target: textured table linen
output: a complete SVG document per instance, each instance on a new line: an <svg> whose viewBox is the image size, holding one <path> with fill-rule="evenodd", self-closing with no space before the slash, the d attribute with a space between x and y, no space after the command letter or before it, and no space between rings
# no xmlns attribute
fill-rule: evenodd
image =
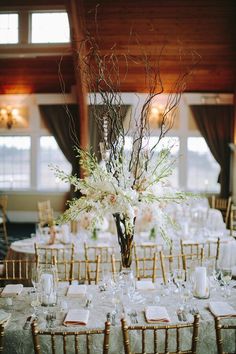
<svg viewBox="0 0 236 354"><path fill-rule="evenodd" d="M25 288L19 296L13 300L13 306L7 306L5 298L0 298L0 307L6 311L12 314L11 318L6 328L5 335L5 345L4 354L33 354L33 348L31 331L22 329L27 317L34 311L30 305L31 298L28 294L29 289ZM107 291L103 292L99 292L98 287L93 285L87 287L87 294L93 295L92 306L89 310L89 318L87 326L82 326L64 327L63 323L66 313L57 309L57 317L54 329L59 330L68 331L72 329L77 330L96 328L103 328L107 312L111 313L114 308L111 298L111 294ZM204 300L200 300L194 299L194 304L198 306L201 315L200 322L199 340L197 354L216 354L216 345L214 323L214 319L208 308L209 301L225 301L220 292L212 292L210 299ZM171 323L178 323L176 312L177 306L179 299L177 294L164 297L160 296L160 290L149 291L144 290L139 292L146 301L142 303L129 303L128 298L124 299L123 303L126 307L126 314L131 309L137 309L139 325L148 325L145 319L145 315L144 311L146 307L155 305L164 306L168 309L168 313L171 319ZM111 327L110 348L110 354L116 354L123 353L123 340L120 325L120 319L117 318L117 325ZM66 297L67 288L62 288L59 292L59 302L67 301L68 309L74 308L85 309L86 297L70 298ZM231 297L226 302L236 309L236 289L233 288ZM45 321L42 313L39 317L39 326L45 329ZM228 346L231 347L235 344L235 338L228 337ZM98 344L95 340L93 344L94 353L98 354L97 348ZM135 331L132 335L135 343L137 342L137 334ZM44 343L43 352L47 354L48 352L46 343ZM160 302L156 303L155 298L158 294L160 297ZM189 335L185 335L183 340L189 340ZM189 313L188 320L192 321L193 317ZM96 340L102 340L101 337ZM129 318L127 320L129 324Z"/></svg>

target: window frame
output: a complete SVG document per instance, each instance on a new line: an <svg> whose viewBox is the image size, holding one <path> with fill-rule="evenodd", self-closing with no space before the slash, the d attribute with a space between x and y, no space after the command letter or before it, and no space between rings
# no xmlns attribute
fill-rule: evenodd
<svg viewBox="0 0 236 354"><path fill-rule="evenodd" d="M10 8L4 7L0 9L0 13L17 13L19 17L18 30L18 43L14 44L0 43L0 50L1 48L0 58L6 58L13 55L22 55L25 57L30 57L36 55L40 56L45 55L65 55L65 52L69 54L72 53L71 40L67 43L60 42L54 43L31 43L30 40L31 36L30 31L30 14L34 12L68 12L65 6L55 6L43 6L17 7L19 8L13 7ZM69 25L70 23L69 17L68 15Z"/></svg>
<svg viewBox="0 0 236 354"><path fill-rule="evenodd" d="M20 16L19 11L0 11L0 14L5 15L3 14L8 15L14 14L18 15L18 34L17 32L18 41L15 43L0 43L0 49L3 46L14 46L14 47L19 45L20 41Z"/></svg>
<svg viewBox="0 0 236 354"><path fill-rule="evenodd" d="M59 45L68 45L71 43L70 26L69 29L69 41L67 42L32 42L32 14L42 13L49 13L47 14L54 13L67 13L68 19L68 25L69 23L69 18L68 13L65 8L63 11L62 9L58 10L48 10L44 9L46 10L30 10L28 13L28 44L32 46L54 46L52 47Z"/></svg>

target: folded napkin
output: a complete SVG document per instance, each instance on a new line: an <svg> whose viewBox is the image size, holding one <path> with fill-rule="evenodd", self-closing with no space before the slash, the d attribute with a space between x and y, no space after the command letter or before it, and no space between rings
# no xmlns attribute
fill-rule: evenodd
<svg viewBox="0 0 236 354"><path fill-rule="evenodd" d="M147 308L146 306L145 313L146 320L148 323L165 322L170 322L170 318L167 311L165 307L161 306L148 306Z"/></svg>
<svg viewBox="0 0 236 354"><path fill-rule="evenodd" d="M63 323L66 326L87 325L89 317L89 310L81 309L70 309L67 314Z"/></svg>
<svg viewBox="0 0 236 354"><path fill-rule="evenodd" d="M5 286L1 294L2 297L11 297L19 295L22 291L23 289L23 285L21 284L9 284Z"/></svg>
<svg viewBox="0 0 236 354"><path fill-rule="evenodd" d="M6 325L8 322L11 316L11 313L8 313L3 310L0 310L0 324L2 324Z"/></svg>
<svg viewBox="0 0 236 354"><path fill-rule="evenodd" d="M236 316L236 311L232 306L225 302L210 302L209 304L209 308L213 315L217 316L215 317L222 316Z"/></svg>
<svg viewBox="0 0 236 354"><path fill-rule="evenodd" d="M137 281L136 284L136 289L139 290L154 290L155 288L154 283L150 280L139 280L141 281Z"/></svg>
<svg viewBox="0 0 236 354"><path fill-rule="evenodd" d="M78 295L85 295L87 290L87 286L86 285L82 285L73 284L69 285L67 292L67 296L74 297L76 297Z"/></svg>

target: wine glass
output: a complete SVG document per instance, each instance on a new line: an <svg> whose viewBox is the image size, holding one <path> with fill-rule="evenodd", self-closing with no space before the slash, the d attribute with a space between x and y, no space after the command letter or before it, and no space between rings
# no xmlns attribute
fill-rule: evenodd
<svg viewBox="0 0 236 354"><path fill-rule="evenodd" d="M39 295L39 276L37 267L36 266L31 269L31 282L33 286L33 291L31 294L31 295L33 298L31 302L31 305L34 309L34 313L36 313L38 305L39 306L40 306Z"/></svg>
<svg viewBox="0 0 236 354"><path fill-rule="evenodd" d="M228 292L230 282L232 278L232 269L230 268L222 268L221 271L222 276L222 280L224 287L224 295L222 296L227 297L229 296L229 290Z"/></svg>
<svg viewBox="0 0 236 354"><path fill-rule="evenodd" d="M217 262L216 262L213 268L212 272L213 278L218 289L221 285L223 285L222 275L222 271Z"/></svg>
<svg viewBox="0 0 236 354"><path fill-rule="evenodd" d="M173 275L173 280L176 285L178 290L177 292L181 293L183 283L185 280L185 273L184 269L175 269Z"/></svg>
<svg viewBox="0 0 236 354"><path fill-rule="evenodd" d="M191 308L191 301L193 297L193 286L191 282L192 281L185 281L183 284L182 289L180 294L181 300L182 298L183 308L187 311L189 311Z"/></svg>

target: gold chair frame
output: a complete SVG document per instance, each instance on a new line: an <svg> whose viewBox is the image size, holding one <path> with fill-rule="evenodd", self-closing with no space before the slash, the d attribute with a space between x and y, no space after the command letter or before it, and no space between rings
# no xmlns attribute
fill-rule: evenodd
<svg viewBox="0 0 236 354"><path fill-rule="evenodd" d="M37 262L32 260L21 259L19 260L10 259L6 259L4 260L0 260L1 269L0 280L1 281L7 281L22 282L27 286L31 285L31 275L32 267L37 267Z"/></svg>
<svg viewBox="0 0 236 354"><path fill-rule="evenodd" d="M157 275L158 268L157 265L157 261L158 257L157 256L157 252L156 252L152 255L154 256L146 257L141 257L135 256L135 262L136 276L137 280L146 279L152 279L152 282L155 282Z"/></svg>
<svg viewBox="0 0 236 354"><path fill-rule="evenodd" d="M212 208L220 210L222 214L224 222L225 222L226 226L227 227L228 227L229 221L230 212L231 208L232 198L231 196L227 198L220 198L213 195L211 198L211 206Z"/></svg>
<svg viewBox="0 0 236 354"><path fill-rule="evenodd" d="M38 213L39 223L42 227L46 226L50 225L49 226L53 224L54 216L54 214L53 209L52 209L50 200L45 200L47 201L38 202Z"/></svg>
<svg viewBox="0 0 236 354"><path fill-rule="evenodd" d="M6 195L0 195L0 215L1 219L0 226L0 235L3 235L6 245L8 245L8 237L6 224L7 220L6 212L7 208L8 196Z"/></svg>
<svg viewBox="0 0 236 354"><path fill-rule="evenodd" d="M236 205L232 204L231 206L230 215L230 235L233 236L233 231L235 231L236 229Z"/></svg>
<svg viewBox="0 0 236 354"><path fill-rule="evenodd" d="M93 282L97 285L99 281L100 263L100 256L97 256L96 260L92 261L93 260L79 260L75 259L69 260L64 260L58 261L54 255L52 263L57 267L58 282L67 282L70 284L76 280L80 283L85 283L92 284ZM93 269L90 268L93 266Z"/></svg>
<svg viewBox="0 0 236 354"><path fill-rule="evenodd" d="M47 331L39 330L35 321L34 321L31 326L35 354L43 354L40 344L40 337L45 336L51 336L51 344L52 354L56 354L56 338L61 337L63 340L63 345L62 350L63 354L67 354L67 338L72 336L74 340L75 352L77 354L79 353L79 337L84 336L86 339L86 348L83 348L82 354L90 354L90 342L91 336L96 335L104 335L103 344L103 354L109 354L109 348L110 326L110 322L105 322L105 326L104 329L95 329L79 331L50 331L52 332Z"/></svg>
<svg viewBox="0 0 236 354"><path fill-rule="evenodd" d="M125 318L121 319L121 323L122 327L124 348L125 354L149 354L146 350L146 334L149 330L153 332L153 336L154 352L151 353L165 354L169 354L169 332L175 330L176 332L176 351L172 352L171 350L171 354L185 354L189 353L196 354L198 338L199 326L199 320L200 316L195 314L193 323L188 323L169 325L161 325L139 326L127 326ZM191 348L188 350L181 351L180 335L180 331L185 328L192 328L193 333L192 334ZM129 334L132 331L140 331L139 333L142 339L142 351L134 353L131 349ZM165 348L164 352L158 352L158 332L164 331L165 335Z"/></svg>
<svg viewBox="0 0 236 354"><path fill-rule="evenodd" d="M213 240L207 241L204 247L205 251L204 254L205 258L209 259L213 259L217 261L219 259L220 251L220 246L221 244L219 236L215 241ZM212 254L212 248L214 245L215 251L213 255Z"/></svg>
<svg viewBox="0 0 236 354"><path fill-rule="evenodd" d="M189 242L190 243L184 242L181 238L180 243L180 248L181 254L188 255L192 255L193 257L195 256L200 257L202 253L203 245L204 244L197 242L193 242L195 243Z"/></svg>
<svg viewBox="0 0 236 354"><path fill-rule="evenodd" d="M87 245L86 241L84 244L84 248L85 260L87 262L88 274L88 278L89 280L89 276L93 271L92 269L91 271L91 266L97 262L97 258L99 261L98 273L95 278L96 278L95 282L97 283L99 281L100 275L103 271L105 269L111 273L112 274L116 273L116 264L120 262L119 261L115 259L114 252L114 247L110 246L93 246Z"/></svg>
<svg viewBox="0 0 236 354"><path fill-rule="evenodd" d="M235 346L234 352L225 352L223 349L223 345L222 330L226 331L227 330L235 330L235 334L236 332L236 322L234 325L230 324L222 323L222 320L231 319L235 318L236 317L229 316L226 316L222 317L214 317L215 321L216 338L217 348L218 354L235 354L236 352L236 343Z"/></svg>
<svg viewBox="0 0 236 354"><path fill-rule="evenodd" d="M166 261L168 265L168 272L172 274L173 276L174 270L175 269L184 269L182 270L186 271L186 264L185 255L181 254L172 255L172 254L165 255L162 250L159 253L161 268L163 281L165 285L168 283L166 265Z"/></svg>
<svg viewBox="0 0 236 354"><path fill-rule="evenodd" d="M4 345L3 340L4 342L4 333L5 329L3 324L0 324L0 353L3 353Z"/></svg>
<svg viewBox="0 0 236 354"><path fill-rule="evenodd" d="M74 251L75 247L73 243L69 245L67 245L62 248L51 247L43 246L39 244L36 243L34 244L35 248L35 254L37 258L38 264L42 263L45 264L52 264L52 261L54 257L56 258L58 262L61 261L72 261L74 258ZM68 253L70 253L68 258Z"/></svg>

